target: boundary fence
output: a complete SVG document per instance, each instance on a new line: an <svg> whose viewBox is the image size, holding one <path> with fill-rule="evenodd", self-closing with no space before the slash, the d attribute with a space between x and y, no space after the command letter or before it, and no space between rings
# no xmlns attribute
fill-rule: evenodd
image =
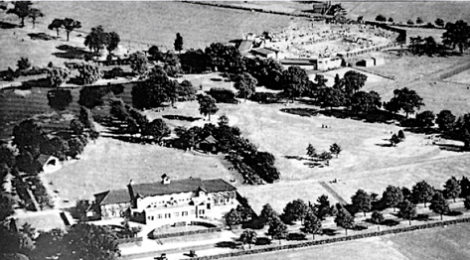
<svg viewBox="0 0 470 260"><path fill-rule="evenodd" d="M470 223L470 218L462 218L460 219L456 219L424 224L386 230L353 235L327 239L314 241L310 241L301 243L269 247L256 249L246 250L228 253L206 256L192 258L192 260L208 260L217 259L247 255L255 254L285 250L302 248L321 245L354 240L366 238L371 237L382 236L391 234L395 234L425 229L438 227L442 227L447 225L451 225L463 223Z"/></svg>

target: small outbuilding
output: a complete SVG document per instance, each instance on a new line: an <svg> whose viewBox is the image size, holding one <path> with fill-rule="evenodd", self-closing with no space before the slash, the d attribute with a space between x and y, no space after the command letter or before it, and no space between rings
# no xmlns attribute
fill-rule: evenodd
<svg viewBox="0 0 470 260"><path fill-rule="evenodd" d="M61 168L61 164L58 158L54 156L50 155L41 154L37 159L37 163L38 161L42 167L43 172L46 173L51 173L56 171L60 169Z"/></svg>
<svg viewBox="0 0 470 260"><path fill-rule="evenodd" d="M202 150L203 151L207 151L213 153L217 153L218 151L218 141L211 135L209 135L209 136L197 143L196 144L196 149Z"/></svg>
<svg viewBox="0 0 470 260"><path fill-rule="evenodd" d="M357 66L370 67L375 66L375 60L372 58L364 58L366 59L359 60L356 64Z"/></svg>

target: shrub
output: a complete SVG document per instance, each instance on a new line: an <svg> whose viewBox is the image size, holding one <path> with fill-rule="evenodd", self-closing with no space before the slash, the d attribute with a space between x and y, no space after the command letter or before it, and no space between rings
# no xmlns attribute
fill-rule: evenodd
<svg viewBox="0 0 470 260"><path fill-rule="evenodd" d="M374 211L371 216L371 222L375 224L380 224L384 221L384 217L383 214L377 211Z"/></svg>
<svg viewBox="0 0 470 260"><path fill-rule="evenodd" d="M406 139L405 138L405 135L403 130L399 130L398 133L398 138L402 140Z"/></svg>
<svg viewBox="0 0 470 260"><path fill-rule="evenodd" d="M17 65L17 67L19 71L23 71L29 69L31 67L31 63L28 58L22 57L18 60Z"/></svg>
<svg viewBox="0 0 470 260"><path fill-rule="evenodd" d="M86 85L91 84L97 81L101 76L100 69L96 66L88 64L85 64L78 68L79 76L77 77L79 80L79 84Z"/></svg>
<svg viewBox="0 0 470 260"><path fill-rule="evenodd" d="M381 22L385 22L386 21L386 17L384 15L380 14L374 19L377 21Z"/></svg>
<svg viewBox="0 0 470 260"><path fill-rule="evenodd" d="M217 101L215 102L228 103L235 103L239 102L235 99L235 93L232 91L228 89L218 88L211 88L208 93L211 96Z"/></svg>

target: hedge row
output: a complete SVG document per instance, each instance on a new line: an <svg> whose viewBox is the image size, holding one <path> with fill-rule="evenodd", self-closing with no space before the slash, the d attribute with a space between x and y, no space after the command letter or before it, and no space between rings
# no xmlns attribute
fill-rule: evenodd
<svg viewBox="0 0 470 260"><path fill-rule="evenodd" d="M293 249L314 246L333 243L361 239L369 237L381 236L390 234L394 234L418 230L444 226L462 223L470 223L470 218L463 218L461 219L457 219L425 224L393 229L381 231L364 233L355 235L332 238L322 240L310 241L301 243L277 246L255 249L240 251L229 253L193 258L191 259L196 260L207 260L224 258L240 256L245 255L262 253L283 250Z"/></svg>
<svg viewBox="0 0 470 260"><path fill-rule="evenodd" d="M223 228L217 227L213 228L209 228L205 229L188 231L184 231L172 233L160 234L156 234L158 235L153 234L149 236L152 239L161 239L173 237L187 236L192 235L199 234L210 233L221 232Z"/></svg>

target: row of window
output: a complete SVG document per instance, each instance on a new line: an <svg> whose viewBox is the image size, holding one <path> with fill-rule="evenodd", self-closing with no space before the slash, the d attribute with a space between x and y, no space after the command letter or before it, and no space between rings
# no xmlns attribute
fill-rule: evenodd
<svg viewBox="0 0 470 260"><path fill-rule="evenodd" d="M169 219L173 216L172 215L171 213L165 213L163 214L157 214L156 217L152 216L148 216L148 220L163 219ZM189 212L187 211L182 211L181 214L182 217L188 216L189 214ZM180 213L178 212L174 212L174 217L179 217Z"/></svg>

